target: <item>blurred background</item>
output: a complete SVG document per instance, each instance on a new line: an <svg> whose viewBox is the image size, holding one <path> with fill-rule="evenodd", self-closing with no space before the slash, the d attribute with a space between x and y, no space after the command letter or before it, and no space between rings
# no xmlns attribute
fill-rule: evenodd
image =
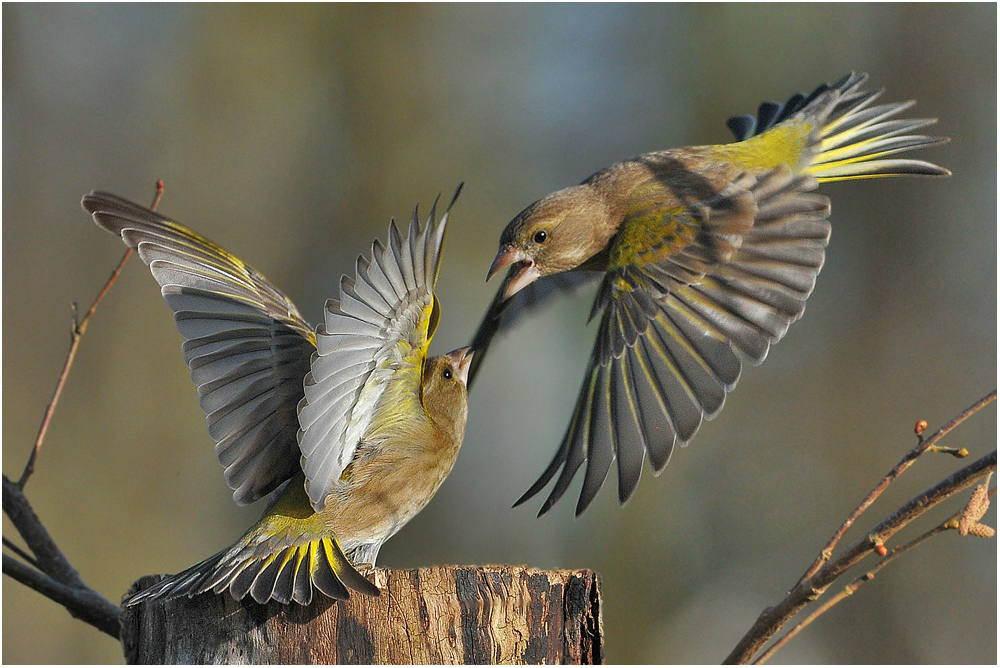
<svg viewBox="0 0 1000 668"><path fill-rule="evenodd" d="M952 137L951 143L916 155L953 169L952 178L829 184L834 229L826 264L805 314L759 368L747 368L724 409L656 479L648 471L626 508L618 507L612 479L583 518L571 516L582 475L561 503L542 519L534 518L541 498L512 511L510 505L547 465L567 424L595 333L584 325L593 293L561 299L499 343L472 395L467 436L455 469L428 508L381 550L380 565L404 568L440 564L522 563L541 568L592 568L602 575L608 662L718 662L766 607L780 600L854 505L914 443L913 423L925 418L935 429L996 386L996 5L983 5L297 6L3 5L3 471L16 480L23 467L69 345L70 302L86 309L123 253L120 242L96 228L79 207L80 196L96 187L149 203L158 177L167 185L160 209L247 260L291 296L312 323L355 259L388 224L466 182L454 212L438 288L444 313L432 354L467 343L496 286L483 281L503 225L532 201L635 153L730 140L725 118L860 69L892 100L916 98L911 116L941 119L931 132ZM26 493L42 520L87 583L114 602L142 574L178 571L232 543L261 511L232 504L180 352L180 338L145 266L133 258L91 323ZM996 663L997 542L947 533L892 565L776 655L779 663ZM8 663L121 662L120 645L14 581L3 578L3 661ZM929 456L907 473L859 523L852 540L903 502L961 466L951 457ZM996 447L996 406L983 410L949 439L978 457ZM957 510L957 499L891 542L904 542ZM5 517L4 536L17 536Z"/></svg>

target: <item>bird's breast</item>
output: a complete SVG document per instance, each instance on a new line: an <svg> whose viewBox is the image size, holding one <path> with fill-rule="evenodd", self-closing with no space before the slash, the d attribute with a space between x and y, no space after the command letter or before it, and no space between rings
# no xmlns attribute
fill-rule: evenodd
<svg viewBox="0 0 1000 668"><path fill-rule="evenodd" d="M427 505L451 470L459 448L428 449L405 443L385 442L373 448L372 452L355 461L352 479L328 497L326 507L322 513L325 523L344 546L385 541L400 529Z"/></svg>

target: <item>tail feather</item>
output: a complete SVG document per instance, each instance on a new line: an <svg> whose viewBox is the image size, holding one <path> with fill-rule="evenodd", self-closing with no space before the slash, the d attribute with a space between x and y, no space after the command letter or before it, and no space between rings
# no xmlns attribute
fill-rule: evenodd
<svg viewBox="0 0 1000 668"><path fill-rule="evenodd" d="M805 121L815 128L807 146L805 173L813 176L820 182L891 176L915 175L948 176L950 171L927 161L904 158L889 157L901 152L946 143L949 139L909 133L936 123L936 119L890 119L914 105L912 100L871 106L884 92L861 90L868 77L863 73L850 73L834 84L823 84L808 96L794 95L783 105L772 103L761 104L757 117L741 116L730 119L729 124L739 142L759 135L786 121Z"/></svg>
<svg viewBox="0 0 1000 668"><path fill-rule="evenodd" d="M904 158L888 158L900 152L946 143L949 139L908 133L935 123L935 119L889 119L915 105L913 100L870 106L883 92L848 92L864 83L865 78L850 77L845 84L846 89L832 89L830 95L839 93L840 97L828 112L823 108L825 96L817 99L814 108L806 107L802 111L803 118L820 124L818 140L813 149L815 153L805 171L821 182L889 176L917 175L946 176L950 171L927 161Z"/></svg>
<svg viewBox="0 0 1000 668"><path fill-rule="evenodd" d="M329 542L316 547L316 563L322 565L311 572L311 578L314 585L327 596L339 600L345 600L350 597L347 589L337 576L336 569L328 551Z"/></svg>
<svg viewBox="0 0 1000 668"><path fill-rule="evenodd" d="M835 116L831 115L823 125L823 137L822 145L839 145L843 143L843 138L851 136L850 131L856 132L860 130L912 107L915 103L914 99L901 102L884 104L869 108L859 105L846 109L843 115ZM874 100L876 96L874 95L869 99Z"/></svg>
<svg viewBox="0 0 1000 668"><path fill-rule="evenodd" d="M842 103L856 100L856 96L849 95L855 91L867 80L867 74L851 72L832 84L822 84L807 95L795 93L783 104L767 101L759 106L757 116L747 115L734 116L727 120L727 125L733 133L737 142L744 141L761 134L792 117L832 90L839 91ZM846 101L843 96L850 96Z"/></svg>
<svg viewBox="0 0 1000 668"><path fill-rule="evenodd" d="M846 143L866 141L870 139L894 137L907 132L931 125L936 121L929 119L898 119L900 120L884 121L872 124L853 133L842 133L836 142L833 137L823 140L820 147L823 151L839 147Z"/></svg>
<svg viewBox="0 0 1000 668"><path fill-rule="evenodd" d="M249 594L258 604L274 600L280 603L294 602L305 605L311 602L314 587L333 599L346 600L350 596L348 588L369 595L378 596L380 591L350 564L336 540L331 537L306 539L269 550L269 543L274 537L265 537L252 531L235 545L130 597L123 604L129 606L152 600L194 596L207 592L222 593L228 590L235 599L241 600Z"/></svg>
<svg viewBox="0 0 1000 668"><path fill-rule="evenodd" d="M879 113L868 110L868 106L880 97L884 93L883 89L872 91L859 91L848 94L844 90L832 89L827 97L815 104L812 108L804 110L803 116L811 121L820 121L824 126L835 127L851 123L856 119L861 122ZM832 96L834 101L831 107L830 102Z"/></svg>

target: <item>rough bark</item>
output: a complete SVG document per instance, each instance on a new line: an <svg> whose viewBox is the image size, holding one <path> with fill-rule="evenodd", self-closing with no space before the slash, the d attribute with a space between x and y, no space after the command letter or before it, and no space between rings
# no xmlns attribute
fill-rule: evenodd
<svg viewBox="0 0 1000 668"><path fill-rule="evenodd" d="M308 606L237 602L227 594L151 602L126 609L122 619L124 656L129 663L428 664L586 664L603 662L600 581L596 573L585 570L537 570L519 566L439 566L412 570L375 569L375 582L383 592L379 598L354 595L347 601L333 601L320 595ZM147 586L159 579L156 575L141 578L132 588Z"/></svg>

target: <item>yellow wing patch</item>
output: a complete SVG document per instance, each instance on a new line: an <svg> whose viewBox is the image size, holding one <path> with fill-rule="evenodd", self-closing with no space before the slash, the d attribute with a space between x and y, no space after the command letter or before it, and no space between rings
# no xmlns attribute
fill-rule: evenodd
<svg viewBox="0 0 1000 668"><path fill-rule="evenodd" d="M423 309L415 332L417 345L416 350L422 362L426 357L429 345L437 329L441 313L440 303L436 296L432 294L432 300L430 304Z"/></svg>
<svg viewBox="0 0 1000 668"><path fill-rule="evenodd" d="M688 207L678 206L658 210L645 204L627 213L610 251L609 268L613 270L630 265L643 265L661 261L693 242L698 229L689 215L684 215Z"/></svg>

